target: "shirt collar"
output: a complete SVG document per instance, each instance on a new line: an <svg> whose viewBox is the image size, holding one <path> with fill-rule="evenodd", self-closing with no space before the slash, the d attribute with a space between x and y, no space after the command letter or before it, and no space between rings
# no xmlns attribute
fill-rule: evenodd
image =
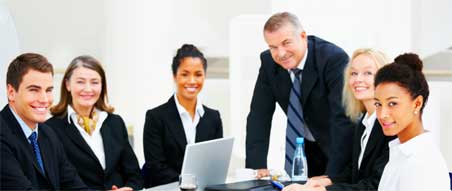
<svg viewBox="0 0 452 191"><path fill-rule="evenodd" d="M204 108L203 108L201 99L198 97L197 96L196 109L195 107L195 111L201 118L204 114ZM188 112L179 102L177 98L176 92L174 95L174 99L176 104L179 115L181 115L185 113L188 114Z"/></svg>
<svg viewBox="0 0 452 191"><path fill-rule="evenodd" d="M362 121L362 124L366 127L366 131L368 129L372 129L372 127L373 127L376 120L376 113L375 111L370 115L368 115L367 111Z"/></svg>
<svg viewBox="0 0 452 191"><path fill-rule="evenodd" d="M306 62L308 54L308 49L306 49L305 53L302 60L300 62L297 67L298 69L303 70L304 68L304 66ZM291 72L290 69L287 71Z"/></svg>
<svg viewBox="0 0 452 191"><path fill-rule="evenodd" d="M67 119L69 124L71 124L71 116L74 116L72 115L76 116L77 114L73 108L69 105L67 107Z"/></svg>
<svg viewBox="0 0 452 191"><path fill-rule="evenodd" d="M418 148L419 150L419 146L426 143L426 142L430 142L431 137L431 133L427 131L425 131L425 132L412 138L404 143L400 143L400 141L398 138L393 140L389 144L390 149L397 149L407 157L413 154Z"/></svg>
<svg viewBox="0 0 452 191"><path fill-rule="evenodd" d="M37 136L38 134L38 122L36 125L35 129L33 130L24 122L20 116L18 116L14 110L14 109L10 108L12 107L10 105L9 108L18 122L27 139L28 139L33 132L36 132Z"/></svg>
<svg viewBox="0 0 452 191"><path fill-rule="evenodd" d="M71 105L68 105L67 108L67 120L70 125L71 123L71 117L74 116L74 118L72 119L77 119L77 114L74 109L73 109ZM103 121L107 116L107 112L98 110L97 108L94 108L96 111L99 117L99 118L98 122Z"/></svg>

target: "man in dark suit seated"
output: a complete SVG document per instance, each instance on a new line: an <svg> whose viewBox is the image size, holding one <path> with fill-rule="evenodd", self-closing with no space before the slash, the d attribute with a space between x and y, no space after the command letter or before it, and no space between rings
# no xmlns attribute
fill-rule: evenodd
<svg viewBox="0 0 452 191"><path fill-rule="evenodd" d="M0 161L1 165L0 172L0 190L82 190L87 188L78 176L76 171L66 158L64 151L56 135L50 128L43 124L46 119L48 112L53 100L52 89L53 91L53 68L46 58L38 54L31 53L27 53L19 56L9 65L7 73L7 91L8 103L0 113L1 118L5 121L1 122L0 147Z"/></svg>
<svg viewBox="0 0 452 191"><path fill-rule="evenodd" d="M272 119L276 103L283 109L288 117L288 124L286 132L286 140L285 169L287 173L291 174L293 154L296 146L295 141L296 137L304 137L308 168L308 177L325 174L334 175L341 172L346 165L351 161L352 127L351 121L346 117L341 101L341 96L343 80L343 71L349 59L346 53L339 47L329 42L315 36L308 37L297 17L290 13L284 12L275 14L268 19L264 27L264 38L270 49L260 53L261 65L255 86L249 114L247 120L246 149L246 168L258 169L258 178L268 175L267 164L267 158Z"/></svg>

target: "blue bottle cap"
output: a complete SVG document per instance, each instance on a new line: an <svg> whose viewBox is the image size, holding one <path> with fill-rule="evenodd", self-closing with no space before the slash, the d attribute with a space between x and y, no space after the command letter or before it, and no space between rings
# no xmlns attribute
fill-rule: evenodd
<svg viewBox="0 0 452 191"><path fill-rule="evenodd" d="M296 140L296 144L303 144L304 142L304 138L302 137L297 137Z"/></svg>

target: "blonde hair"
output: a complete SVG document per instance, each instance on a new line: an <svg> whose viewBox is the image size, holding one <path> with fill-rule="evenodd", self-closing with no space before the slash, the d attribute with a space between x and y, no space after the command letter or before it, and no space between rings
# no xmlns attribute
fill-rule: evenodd
<svg viewBox="0 0 452 191"><path fill-rule="evenodd" d="M389 62L389 60L383 52L376 50L368 48L362 48L354 51L352 56L344 71L344 79L342 96L342 100L345 107L346 115L354 121L358 121L362 114L362 113L366 111L364 106L362 102L354 97L352 90L349 85L351 65L352 61L356 58L361 55L366 55L373 59L378 69Z"/></svg>

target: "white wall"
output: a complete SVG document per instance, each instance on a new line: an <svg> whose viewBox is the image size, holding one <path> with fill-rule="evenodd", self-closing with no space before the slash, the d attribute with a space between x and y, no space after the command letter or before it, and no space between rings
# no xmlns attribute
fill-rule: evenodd
<svg viewBox="0 0 452 191"><path fill-rule="evenodd" d="M452 46L452 23L452 1L448 0L414 0L412 4L412 13L411 13L413 25L411 30L412 34L413 50L419 53L424 57L429 56L441 50Z"/></svg>
<svg viewBox="0 0 452 191"><path fill-rule="evenodd" d="M105 46L105 21L104 0L95 1L83 0L72 1L68 0L42 0L38 1L18 0L7 0L6 4L10 10L16 26L21 48L21 52L34 52L44 54L56 68L60 68L65 69L71 60L77 56L83 54L89 54L101 60L105 59L103 53Z"/></svg>
<svg viewBox="0 0 452 191"><path fill-rule="evenodd" d="M16 57L19 52L19 43L15 25L12 18L9 10L4 1L0 0L0 43L0 86L0 106L2 109L4 105L7 104L6 89L6 74L7 68L10 62Z"/></svg>

